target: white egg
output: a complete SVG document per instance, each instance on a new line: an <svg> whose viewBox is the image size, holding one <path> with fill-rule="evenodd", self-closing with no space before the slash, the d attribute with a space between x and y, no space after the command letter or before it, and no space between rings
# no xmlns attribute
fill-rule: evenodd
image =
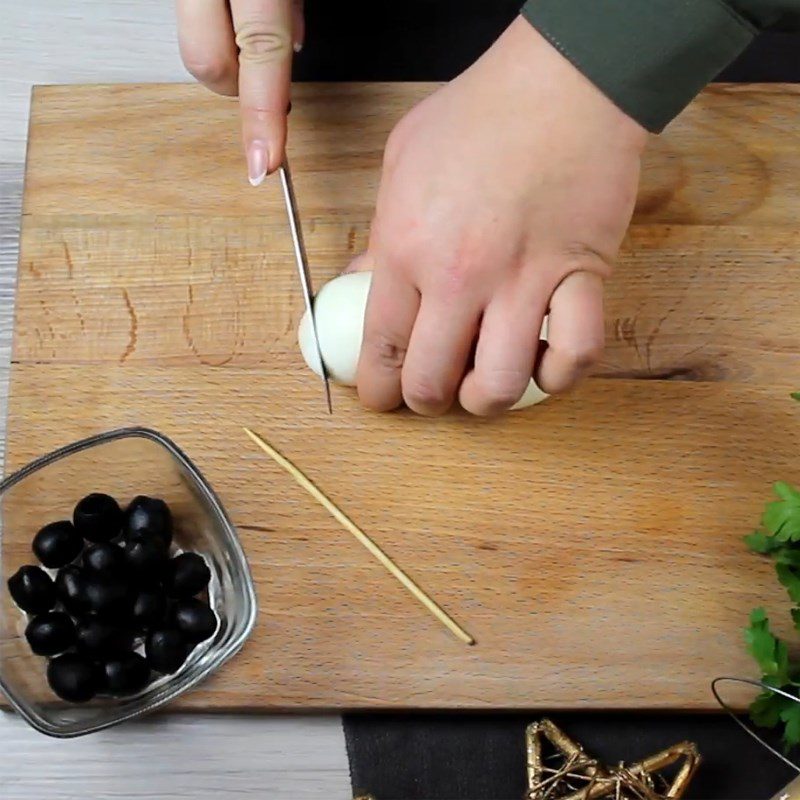
<svg viewBox="0 0 800 800"><path fill-rule="evenodd" d="M355 386L358 362L362 344L364 320L371 281L371 272L356 272L342 275L325 284L317 294L314 303L315 318L322 356L330 378L337 383L348 386ZM315 344L310 316L306 311L301 320L298 329L298 339L301 352L306 363L316 374L321 375L321 368ZM531 379L526 391L511 410L518 410L540 403L548 397ZM547 319L545 319L540 336L546 341L548 331Z"/></svg>
<svg viewBox="0 0 800 800"><path fill-rule="evenodd" d="M341 385L356 386L356 372L362 343L365 312L371 281L372 272L355 272L341 275L322 286L314 301L315 318L322 356L330 378ZM320 376L321 368L313 334L313 327L309 315L306 311L301 320L298 331L298 339L302 355L308 366Z"/></svg>

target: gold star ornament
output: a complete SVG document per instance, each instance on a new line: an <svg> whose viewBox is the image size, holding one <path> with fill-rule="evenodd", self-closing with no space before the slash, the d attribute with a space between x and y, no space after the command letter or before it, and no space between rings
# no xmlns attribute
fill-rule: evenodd
<svg viewBox="0 0 800 800"><path fill-rule="evenodd" d="M611 798L615 800L674 800L683 797L701 761L696 745L689 742L682 742L633 764L620 764L615 767L605 766L585 752L582 746L571 739L550 720L544 719L529 726L526 731L528 786L525 800L594 800L598 798ZM671 777L666 777L664 772L669 772Z"/></svg>
<svg viewBox="0 0 800 800"><path fill-rule="evenodd" d="M528 787L523 800L599 800L604 797L613 800L676 800L683 797L701 761L695 743L682 742L630 765L621 763L615 767L607 767L586 753L581 745L572 740L551 721L544 719L528 726L526 733ZM360 795L353 800L376 800L372 795ZM786 795L782 800L791 800L795 795Z"/></svg>

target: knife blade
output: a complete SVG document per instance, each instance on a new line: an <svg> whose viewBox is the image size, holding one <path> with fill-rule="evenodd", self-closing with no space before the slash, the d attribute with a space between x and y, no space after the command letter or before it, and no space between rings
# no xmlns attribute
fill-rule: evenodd
<svg viewBox="0 0 800 800"><path fill-rule="evenodd" d="M332 415L332 407L329 377L322 355L314 311L312 285L308 262L293 182L288 160L285 158L279 170L289 224L292 238L296 264L306 308L310 318L316 350L320 365L324 387L328 413Z"/></svg>

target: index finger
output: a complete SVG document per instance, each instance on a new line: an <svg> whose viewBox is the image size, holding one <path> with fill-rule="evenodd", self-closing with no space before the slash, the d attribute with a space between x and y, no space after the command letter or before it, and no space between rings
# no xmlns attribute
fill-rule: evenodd
<svg viewBox="0 0 800 800"><path fill-rule="evenodd" d="M420 304L420 293L398 271L378 268L374 270L366 311L362 346L358 366L357 380L359 397L364 407L378 411L389 411L402 404L401 375L411 334ZM358 269L369 269L374 263L372 256L368 253L358 264Z"/></svg>
<svg viewBox="0 0 800 800"><path fill-rule="evenodd" d="M282 163L286 142L286 113L289 101L293 47L292 28L292 0L231 0L230 4L236 44L239 49L239 94L244 148L247 156L249 179L256 186Z"/></svg>

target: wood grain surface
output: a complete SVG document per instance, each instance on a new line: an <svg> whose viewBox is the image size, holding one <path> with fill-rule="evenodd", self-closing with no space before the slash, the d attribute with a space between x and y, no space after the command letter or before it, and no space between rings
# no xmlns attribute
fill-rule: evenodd
<svg viewBox="0 0 800 800"><path fill-rule="evenodd" d="M183 85L37 88L31 117L8 430L8 470L64 442L110 427L139 423L164 431L184 448L217 489L238 527L257 580L261 612L255 634L240 656L178 705L191 708L574 707L712 708L708 682L716 674L753 672L740 637L750 606L766 601L778 612L786 605L768 566L745 553L740 537L753 527L772 480L797 478L798 412L786 397L798 378L797 262L800 167L796 108L799 90L786 87L718 88L702 97L652 148L637 214L608 295L608 353L599 374L572 395L490 423L454 414L443 420L365 413L348 390L335 389L333 418L324 413L319 384L303 367L293 333L302 310L279 190L272 180L256 192L247 185L235 141L236 107L230 102ZM316 282L330 278L365 244L385 137L396 119L429 85L297 86L290 151ZM430 618L342 531L239 433L242 423L254 427L301 467L478 639L476 647L463 647ZM4 546L19 551L29 531L7 534Z"/></svg>

